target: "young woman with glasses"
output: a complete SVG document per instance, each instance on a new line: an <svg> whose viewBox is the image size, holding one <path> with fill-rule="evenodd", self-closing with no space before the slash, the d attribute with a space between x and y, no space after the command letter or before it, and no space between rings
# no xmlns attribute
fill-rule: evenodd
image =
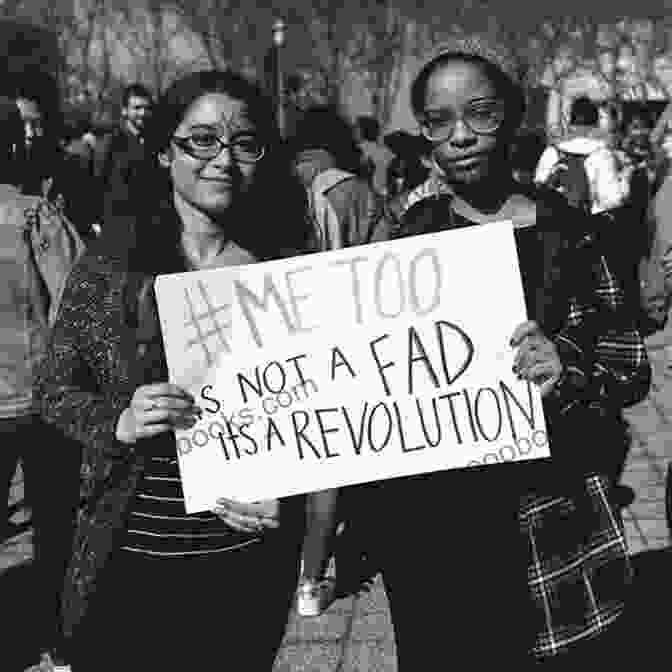
<svg viewBox="0 0 672 672"><path fill-rule="evenodd" d="M304 497L244 506L223 496L212 512L186 516L172 429L193 425L200 411L191 395L169 381L153 291L153 279L160 274L247 264L304 250L309 233L303 188L294 179L282 153L272 109L257 87L231 72L206 71L187 75L173 84L158 104L148 139L156 162L154 184L148 183L146 211L126 234L110 243L103 234L71 276L54 330L52 345L39 377L43 416L82 444L85 502L80 515L74 554L65 588L65 630L70 639L70 657L74 672L113 670L193 670L228 666L252 670L270 670L282 639L297 582L305 516Z"/></svg>
<svg viewBox="0 0 672 672"><path fill-rule="evenodd" d="M408 194L375 235L379 240L507 221L513 223L529 319L510 335L514 373L540 387L553 459L439 472L382 482L367 508L372 547L378 556L391 609L401 671L453 666L469 670L525 669L541 660L553 669L568 664L579 670L622 612L631 572L619 515L612 502L609 475L626 439L620 409L643 398L648 389L650 374L643 343L630 314L623 310L623 294L602 257L588 221L569 209L559 196L515 182L510 149L524 112L524 98L515 61L503 46L478 36L465 36L440 47L424 65L411 86L411 103L422 133L431 145L432 178ZM498 252L487 249L472 258L483 282L492 286L492 302L475 308L493 321L509 319L497 309L497 279L489 274L488 256ZM453 290L469 294L469 286Z"/></svg>

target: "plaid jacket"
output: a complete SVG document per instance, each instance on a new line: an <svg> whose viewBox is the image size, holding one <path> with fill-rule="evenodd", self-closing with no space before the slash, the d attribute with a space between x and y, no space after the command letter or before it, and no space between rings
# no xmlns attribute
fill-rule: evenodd
<svg viewBox="0 0 672 672"><path fill-rule="evenodd" d="M564 365L563 377L544 406L554 456L545 477L530 479L536 490L523 493L520 510L520 528L529 548L528 583L536 614L534 656L540 660L560 654L579 642L599 635L622 614L632 574L620 512L611 500L610 459L629 438L620 411L644 398L650 386L650 368L643 339L629 310L620 283L612 273L589 226L582 226L575 213L549 193L535 191L526 195L536 221L539 254L520 258L529 316L539 322L555 342ZM393 204L373 240L382 240L474 224L452 212L452 197L440 183L431 179ZM520 222L529 222L530 214L521 209ZM536 269L534 257L541 259Z"/></svg>

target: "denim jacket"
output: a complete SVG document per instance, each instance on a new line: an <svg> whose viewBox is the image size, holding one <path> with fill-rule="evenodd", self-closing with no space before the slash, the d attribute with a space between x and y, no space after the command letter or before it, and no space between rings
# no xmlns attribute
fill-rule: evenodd
<svg viewBox="0 0 672 672"><path fill-rule="evenodd" d="M56 206L41 198L22 195L19 190L11 185L0 185L0 418L13 418L33 413L33 376L35 366L45 350L49 327L54 321L68 274L84 250L84 245L76 231Z"/></svg>

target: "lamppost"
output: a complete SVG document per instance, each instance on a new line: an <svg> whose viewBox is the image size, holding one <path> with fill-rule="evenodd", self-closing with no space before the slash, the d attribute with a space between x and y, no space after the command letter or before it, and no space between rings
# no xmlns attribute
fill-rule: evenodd
<svg viewBox="0 0 672 672"><path fill-rule="evenodd" d="M277 19L273 24L272 28L273 42L273 48L275 53L274 68L276 101L277 123L280 131L284 138L286 128L285 101L284 70L282 60L282 50L285 44L286 32L286 23L281 19Z"/></svg>

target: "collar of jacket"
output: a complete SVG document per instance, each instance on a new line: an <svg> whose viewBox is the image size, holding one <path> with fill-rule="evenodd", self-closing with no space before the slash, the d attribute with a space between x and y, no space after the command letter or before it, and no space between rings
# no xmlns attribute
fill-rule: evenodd
<svg viewBox="0 0 672 672"><path fill-rule="evenodd" d="M334 158L327 150L321 149L309 149L298 152L294 162L301 177L305 184L310 184L316 175L329 169L337 166Z"/></svg>
<svg viewBox="0 0 672 672"><path fill-rule="evenodd" d="M441 177L438 170L434 169L428 178L423 183L416 187L408 193L402 206L402 215L411 207L417 203L428 198L437 197L444 195L453 195L453 190L445 182Z"/></svg>

